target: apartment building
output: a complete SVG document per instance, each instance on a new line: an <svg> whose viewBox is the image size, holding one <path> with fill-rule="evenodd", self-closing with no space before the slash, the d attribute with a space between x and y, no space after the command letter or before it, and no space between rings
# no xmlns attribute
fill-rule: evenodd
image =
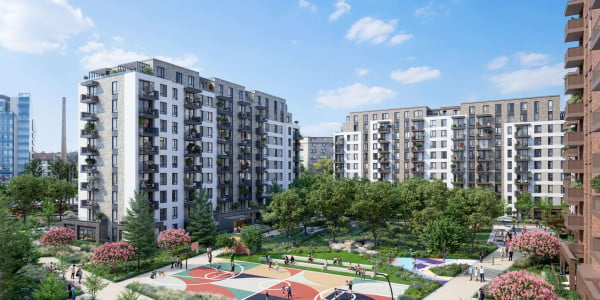
<svg viewBox="0 0 600 300"><path fill-rule="evenodd" d="M536 203L547 197L552 203L560 204L562 197L562 170L564 162L562 156L563 138L562 127L563 123L559 96L549 96L463 103L459 105L434 109L424 106L370 111L352 112L343 124L341 132L334 134L334 171L337 177L356 178L396 182L413 177L442 180L450 187L480 187L494 189L506 203L508 212L516 212L514 204L521 193L529 192Z"/></svg>
<svg viewBox="0 0 600 300"><path fill-rule="evenodd" d="M305 169L310 171L314 170L312 165L317 161L324 158L329 158L333 159L333 137L324 137L304 136L300 142L300 148L301 162Z"/></svg>
<svg viewBox="0 0 600 300"><path fill-rule="evenodd" d="M30 108L31 95L28 93L21 93L14 97L10 97L0 94L0 182L6 183L13 177L18 175L23 172L26 164L30 162L33 145L33 136L32 122Z"/></svg>
<svg viewBox="0 0 600 300"><path fill-rule="evenodd" d="M600 49L600 1L594 0L566 0L565 16L570 17L566 23L564 41L570 45L566 52L564 66L571 71L565 75L565 92L572 100L566 105L565 114L566 125L565 142L567 149L564 154L566 161L564 170L565 176L565 200L570 209L563 214L567 231L573 238L571 243L561 242L560 255L562 272L569 274L570 288L577 291L584 299L600 299L600 195L590 187L591 180L600 173L600 140L597 132L600 132L600 94L595 92L600 91L600 56L596 50Z"/></svg>
<svg viewBox="0 0 600 300"><path fill-rule="evenodd" d="M221 228L227 230L244 222L253 222L260 217L260 211L267 203L267 186L273 182L286 188L298 174L298 148L294 146L299 135L297 124L293 122L284 99L256 91L246 91L244 87L218 78L204 79L196 71L156 59L149 59L91 71L79 87L80 101L80 155L79 220L65 222L65 226L75 228L79 238L99 241L120 240L123 228L121 223L130 205L130 200L136 192L148 194L148 204L154 212L156 231L172 228L183 228L196 192L204 188L212 202L215 216Z"/></svg>

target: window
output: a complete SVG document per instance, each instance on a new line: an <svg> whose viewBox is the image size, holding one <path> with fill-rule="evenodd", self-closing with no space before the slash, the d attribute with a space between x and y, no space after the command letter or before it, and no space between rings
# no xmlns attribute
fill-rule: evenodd
<svg viewBox="0 0 600 300"><path fill-rule="evenodd" d="M172 149L173 151L177 151L178 149L178 139L173 139L172 142Z"/></svg>
<svg viewBox="0 0 600 300"><path fill-rule="evenodd" d="M400 113L398 112L394 112L394 119L399 119L400 117Z"/></svg>
<svg viewBox="0 0 600 300"><path fill-rule="evenodd" d="M244 98L243 91L241 90L238 91L238 96L239 100L243 100Z"/></svg>
<svg viewBox="0 0 600 300"><path fill-rule="evenodd" d="M118 119L116 118L112 118L112 130L115 131L117 130L118 126Z"/></svg>
<svg viewBox="0 0 600 300"><path fill-rule="evenodd" d="M167 174L165 173L160 173L160 185L166 185L167 183Z"/></svg>
<svg viewBox="0 0 600 300"><path fill-rule="evenodd" d="M178 123L176 122L172 122L172 132L173 134L177 134L178 132Z"/></svg>
<svg viewBox="0 0 600 300"><path fill-rule="evenodd" d="M520 105L520 110L523 111L527 111L528 109L528 103L526 102L521 102Z"/></svg>
<svg viewBox="0 0 600 300"><path fill-rule="evenodd" d="M368 121L368 114L363 114L363 120L364 122Z"/></svg>
<svg viewBox="0 0 600 300"><path fill-rule="evenodd" d="M172 105L172 115L173 117L177 117L178 115L178 106L176 105Z"/></svg>
<svg viewBox="0 0 600 300"><path fill-rule="evenodd" d="M160 200L159 198L160 203L166 203L167 201L167 196L166 191L160 191Z"/></svg>
<svg viewBox="0 0 600 300"><path fill-rule="evenodd" d="M167 103L165 102L160 102L160 114L167 114Z"/></svg>
<svg viewBox="0 0 600 300"><path fill-rule="evenodd" d="M196 86L195 85L195 78L192 76L188 75L188 85L192 87Z"/></svg>
<svg viewBox="0 0 600 300"><path fill-rule="evenodd" d="M160 96L165 97L167 96L167 85L163 84L160 84Z"/></svg>
<svg viewBox="0 0 600 300"><path fill-rule="evenodd" d="M177 168L178 166L178 157L176 156L172 156L172 168Z"/></svg>
<svg viewBox="0 0 600 300"><path fill-rule="evenodd" d="M436 127L437 121L438 120L431 120L430 123L430 127Z"/></svg>
<svg viewBox="0 0 600 300"><path fill-rule="evenodd" d="M113 81L112 84L112 93L113 95L118 94L118 81Z"/></svg>
<svg viewBox="0 0 600 300"><path fill-rule="evenodd" d="M483 105L483 113L489 113L489 105Z"/></svg>
<svg viewBox="0 0 600 300"><path fill-rule="evenodd" d="M176 72L176 83L182 84L182 80L183 74L180 72Z"/></svg>
<svg viewBox="0 0 600 300"><path fill-rule="evenodd" d="M166 168L167 164L167 156L165 155L160 155L159 158L159 163L161 168Z"/></svg>
<svg viewBox="0 0 600 300"><path fill-rule="evenodd" d="M157 67L157 77L164 78L165 74L164 72L164 68L162 67Z"/></svg>
<svg viewBox="0 0 600 300"><path fill-rule="evenodd" d="M446 127L447 125L447 120L446 119L442 119L441 121L441 125L442 127Z"/></svg>
<svg viewBox="0 0 600 300"><path fill-rule="evenodd" d="M507 112L512 115L513 113L514 115L514 103L508 103L507 106Z"/></svg>
<svg viewBox="0 0 600 300"><path fill-rule="evenodd" d="M553 149L548 149L548 157L552 157L553 155Z"/></svg>
<svg viewBox="0 0 600 300"><path fill-rule="evenodd" d="M534 132L537 133L541 133L541 125L535 125L534 128Z"/></svg>
<svg viewBox="0 0 600 300"><path fill-rule="evenodd" d="M118 100L115 98L116 99L112 99L112 112L118 112Z"/></svg>
<svg viewBox="0 0 600 300"><path fill-rule="evenodd" d="M553 125L551 124L547 126L547 129L548 133L552 133L553 131Z"/></svg>
<svg viewBox="0 0 600 300"><path fill-rule="evenodd" d="M173 100L177 100L178 98L178 89L176 88L172 88L172 98Z"/></svg>
<svg viewBox="0 0 600 300"><path fill-rule="evenodd" d="M469 114L475 114L475 106L469 106Z"/></svg>
<svg viewBox="0 0 600 300"><path fill-rule="evenodd" d="M160 146L159 145L160 149L161 150L166 150L167 148L167 139L165 137L161 137L160 140L160 144L159 142Z"/></svg>
<svg viewBox="0 0 600 300"><path fill-rule="evenodd" d="M378 119L378 115L375 113L373 114L372 115L372 120L377 120Z"/></svg>
<svg viewBox="0 0 600 300"><path fill-rule="evenodd" d="M229 87L228 89L228 93L227 96L232 97L233 97L233 88ZM276 109L275 110L276 112Z"/></svg>
<svg viewBox="0 0 600 300"><path fill-rule="evenodd" d="M502 105L500 104L495 104L495 113L497 114L501 114L502 110Z"/></svg>
<svg viewBox="0 0 600 300"><path fill-rule="evenodd" d="M112 167L118 167L118 158L117 154L113 154L112 157Z"/></svg>
<svg viewBox="0 0 600 300"><path fill-rule="evenodd" d="M172 202L177 202L178 200L178 195L177 190L172 190Z"/></svg>
<svg viewBox="0 0 600 300"><path fill-rule="evenodd" d="M548 112L552 112L553 110L553 100L548 100Z"/></svg>
<svg viewBox="0 0 600 300"><path fill-rule="evenodd" d="M167 208L161 208L160 211L160 221L166 221L167 219Z"/></svg>
<svg viewBox="0 0 600 300"><path fill-rule="evenodd" d="M167 121L165 120L160 120L160 131L163 132L167 132Z"/></svg>
<svg viewBox="0 0 600 300"><path fill-rule="evenodd" d="M172 173L172 185L177 185L178 183L178 174L176 173Z"/></svg>
<svg viewBox="0 0 600 300"><path fill-rule="evenodd" d="M118 142L117 138L118 138L117 136L113 136L112 139L112 149L118 149Z"/></svg>

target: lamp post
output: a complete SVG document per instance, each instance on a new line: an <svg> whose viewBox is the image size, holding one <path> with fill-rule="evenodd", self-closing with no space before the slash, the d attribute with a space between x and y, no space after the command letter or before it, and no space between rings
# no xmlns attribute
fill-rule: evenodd
<svg viewBox="0 0 600 300"><path fill-rule="evenodd" d="M387 281L389 285L390 289L391 297L392 300L394 300L393 292L389 278L389 275L384 273L377 273L379 272L375 273L375 276L380 276L384 277Z"/></svg>

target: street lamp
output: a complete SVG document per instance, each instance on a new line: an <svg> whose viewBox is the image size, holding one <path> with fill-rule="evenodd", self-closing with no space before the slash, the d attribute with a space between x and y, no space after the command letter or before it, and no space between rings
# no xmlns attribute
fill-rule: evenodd
<svg viewBox="0 0 600 300"><path fill-rule="evenodd" d="M392 300L394 300L393 292L391 284L389 279L389 275L388 274L376 272L374 275L376 276L380 276L384 277L387 281L389 285L390 289L391 297Z"/></svg>

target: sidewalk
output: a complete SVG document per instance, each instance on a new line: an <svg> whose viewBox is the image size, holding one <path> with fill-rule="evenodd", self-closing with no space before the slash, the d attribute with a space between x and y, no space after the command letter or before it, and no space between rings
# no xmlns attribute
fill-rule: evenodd
<svg viewBox="0 0 600 300"><path fill-rule="evenodd" d="M428 300L477 299L476 293L478 293L479 288L486 284L490 284L495 277L503 273L509 268L510 268L515 260L521 257L521 253L515 252L513 257L513 261L501 260L500 247L498 249L484 258L483 263L478 263L474 265L475 267L484 266L486 282L472 281L469 280L470 276L459 275L448 282L424 299ZM535 225L527 225L526 228L529 231L543 230L535 227ZM499 225L493 225L493 229L506 229L511 227L509 226ZM494 265L492 265L492 257L494 257Z"/></svg>

